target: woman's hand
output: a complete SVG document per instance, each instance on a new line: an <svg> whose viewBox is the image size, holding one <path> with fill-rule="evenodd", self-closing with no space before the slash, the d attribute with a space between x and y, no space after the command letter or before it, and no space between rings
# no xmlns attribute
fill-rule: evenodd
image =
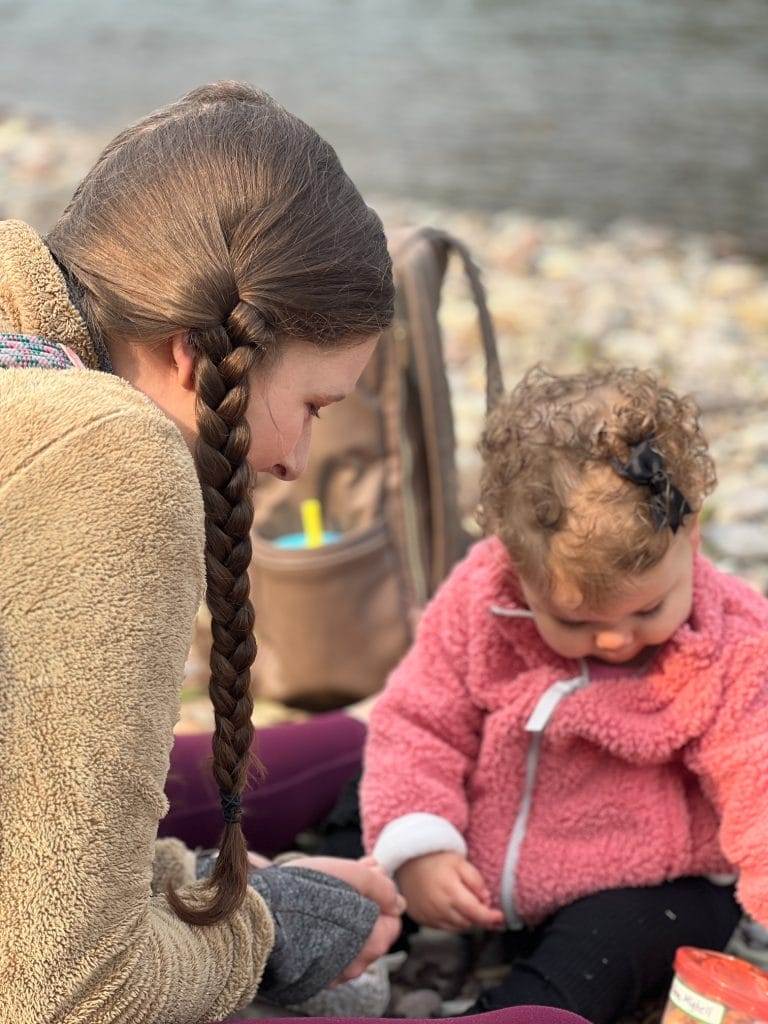
<svg viewBox="0 0 768 1024"><path fill-rule="evenodd" d="M405 902L398 892L396 885L372 857L366 857L356 860L333 857L320 856L316 857L301 857L287 861L286 866L315 870L333 876L346 883L363 895L377 903L382 913L392 916L399 916L405 908Z"/></svg>
<svg viewBox="0 0 768 1024"><path fill-rule="evenodd" d="M268 867L272 863L269 859L259 854L249 851L247 855L250 868L261 869Z"/></svg>
<svg viewBox="0 0 768 1024"><path fill-rule="evenodd" d="M334 984L351 980L364 972L370 964L387 952L399 934L401 926L400 917L406 906L394 883L373 858L367 857L357 860L329 857L302 857L290 861L286 866L303 868L327 874L345 882L362 895L379 905L380 914L365 944L356 957L336 980Z"/></svg>

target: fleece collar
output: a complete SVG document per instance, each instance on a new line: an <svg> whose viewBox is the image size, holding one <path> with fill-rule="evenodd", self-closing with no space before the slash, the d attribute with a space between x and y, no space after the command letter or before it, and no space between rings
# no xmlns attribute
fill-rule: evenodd
<svg viewBox="0 0 768 1024"><path fill-rule="evenodd" d="M35 335L69 345L88 369L102 369L102 362L82 318L70 299L64 278L39 234L30 226L19 220L0 221L0 329L13 333Z"/></svg>
<svg viewBox="0 0 768 1024"><path fill-rule="evenodd" d="M578 738L592 742L629 762L661 763L709 727L724 703L726 687L749 669L750 651L758 645L765 613L757 597L747 605L740 589L730 584L707 560L697 554L694 565L694 596L692 614L661 649L646 671L634 677L599 678L572 695L546 729L551 740ZM561 659L547 648L531 620L524 613L525 606L509 559L499 541L490 541L490 570L484 578L483 610L491 632L502 640L501 646L494 645L499 662L491 674L502 679L514 670L515 688L505 687L495 698L500 705L544 691L551 683L574 675L575 663ZM751 657L761 657L756 648Z"/></svg>

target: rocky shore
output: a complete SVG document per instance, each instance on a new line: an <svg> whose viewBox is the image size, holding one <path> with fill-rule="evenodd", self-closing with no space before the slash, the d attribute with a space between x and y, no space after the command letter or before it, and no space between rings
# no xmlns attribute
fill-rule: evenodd
<svg viewBox="0 0 768 1024"><path fill-rule="evenodd" d="M575 370L602 358L658 369L673 387L694 393L699 402L718 468L719 486L705 509L705 543L717 563L740 574L762 589L768 587L768 416L768 280L765 267L740 254L739 239L682 233L668 226L618 222L596 234L572 221L534 218L516 210L511 193L509 210L491 215L389 200L373 201L389 226L420 222L440 225L467 241L483 271L508 386L514 383L531 363L540 361L557 370ZM43 230L64 206L80 176L87 170L104 140L60 125L0 116L0 217L19 216ZM483 417L483 367L475 332L474 308L456 267L446 285L442 315L455 402L463 508L469 522L476 497L479 462L475 448Z"/></svg>

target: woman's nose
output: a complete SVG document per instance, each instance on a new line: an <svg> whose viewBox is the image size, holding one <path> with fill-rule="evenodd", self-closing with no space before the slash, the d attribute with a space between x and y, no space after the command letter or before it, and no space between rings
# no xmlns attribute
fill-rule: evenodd
<svg viewBox="0 0 768 1024"><path fill-rule="evenodd" d="M301 435L293 451L283 462L273 465L270 472L279 479L287 482L295 480L303 474L307 465L309 454L311 435L311 426L308 426Z"/></svg>
<svg viewBox="0 0 768 1024"><path fill-rule="evenodd" d="M600 631L595 636L595 644L598 649L608 652L619 650L628 644L630 637L628 633L614 629Z"/></svg>
<svg viewBox="0 0 768 1024"><path fill-rule="evenodd" d="M287 463L277 463L270 468L270 473L277 478L285 482L289 482L297 479L299 474Z"/></svg>

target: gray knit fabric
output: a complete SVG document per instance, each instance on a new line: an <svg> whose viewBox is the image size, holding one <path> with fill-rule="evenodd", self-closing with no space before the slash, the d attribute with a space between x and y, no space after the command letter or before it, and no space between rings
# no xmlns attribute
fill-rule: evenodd
<svg viewBox="0 0 768 1024"><path fill-rule="evenodd" d="M321 872L290 866L272 867L250 871L249 882L266 901L275 923L275 942L259 990L259 997L281 1006L290 1006L300 1003L319 992L338 976L361 950L378 917L378 906L347 884ZM198 857L197 877L206 877L212 869L213 861L207 854Z"/></svg>

